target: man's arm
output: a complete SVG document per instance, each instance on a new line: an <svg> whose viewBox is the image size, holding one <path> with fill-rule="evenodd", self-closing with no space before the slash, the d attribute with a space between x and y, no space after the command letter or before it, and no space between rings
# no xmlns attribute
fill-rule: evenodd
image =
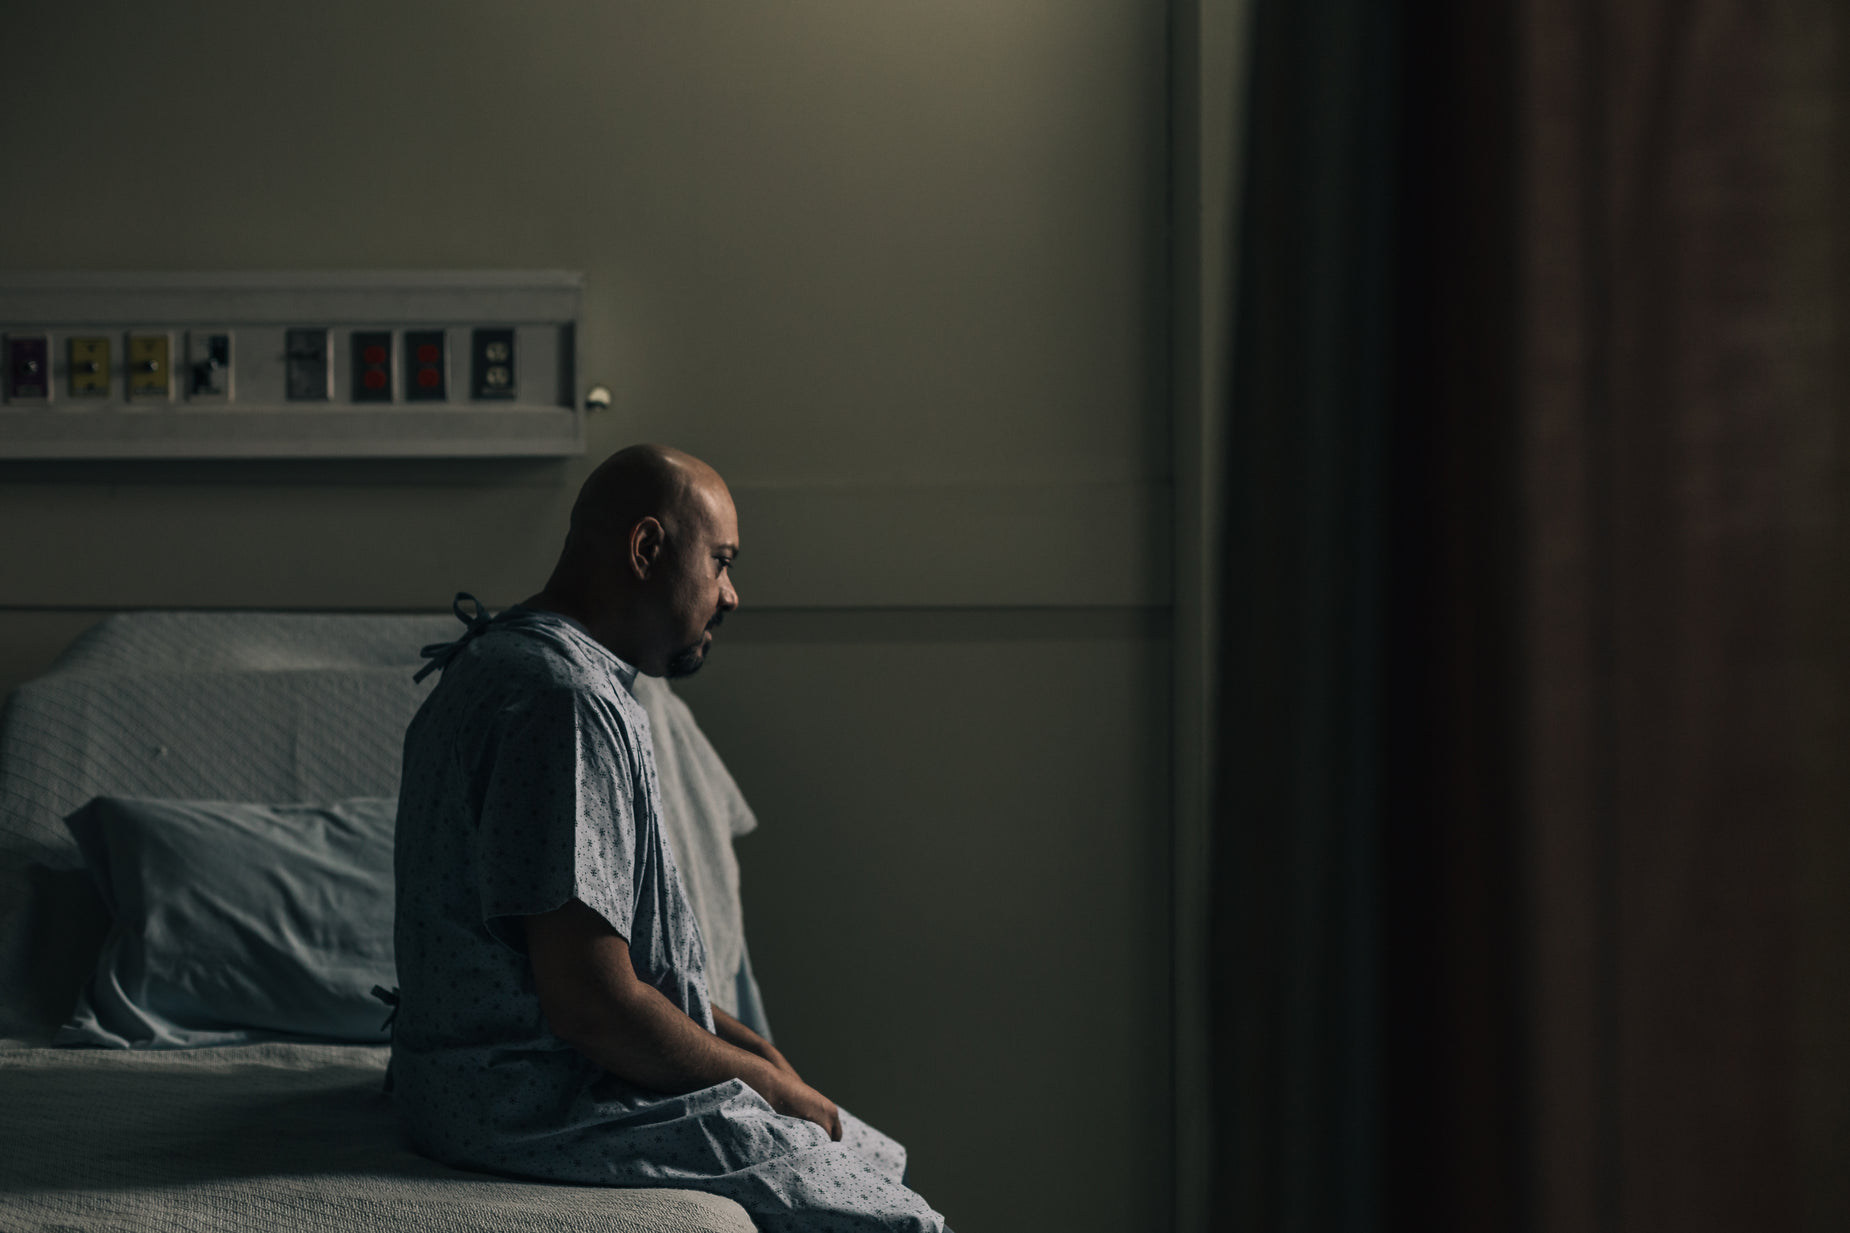
<svg viewBox="0 0 1850 1233"><path fill-rule="evenodd" d="M761 1057L792 1077L800 1079L797 1071L773 1045L737 1019L714 1005L712 1009L718 1036L729 1044Z"/></svg>
<svg viewBox="0 0 1850 1233"><path fill-rule="evenodd" d="M539 1001L553 1032L607 1071L639 1087L666 1092L688 1092L736 1078L748 1084L780 1113L815 1121L839 1141L842 1132L835 1104L796 1077L792 1070L706 1030L633 972L628 943L596 912L575 899L557 910L524 919L527 947ZM770 1045L727 1016L736 1029L775 1054Z"/></svg>

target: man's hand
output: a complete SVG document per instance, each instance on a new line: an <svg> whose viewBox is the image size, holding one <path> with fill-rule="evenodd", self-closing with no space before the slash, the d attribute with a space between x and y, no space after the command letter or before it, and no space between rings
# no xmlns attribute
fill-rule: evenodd
<svg viewBox="0 0 1850 1233"><path fill-rule="evenodd" d="M780 1113L812 1120L840 1140L840 1116L834 1104L805 1083L774 1048L730 1016L716 1011L716 1022L726 1025L722 1033L710 1033L633 972L628 944L599 914L575 899L551 912L525 919L528 956L541 1006L553 1033L607 1071L639 1087L664 1092L688 1092L736 1078L747 1083ZM757 1046L749 1049L726 1038L724 1031Z"/></svg>
<svg viewBox="0 0 1850 1233"><path fill-rule="evenodd" d="M842 1130L837 1106L826 1097L797 1078L792 1071L778 1086L777 1094L766 1094L766 1098L779 1113L812 1121L827 1130L832 1140L841 1141Z"/></svg>
<svg viewBox="0 0 1850 1233"><path fill-rule="evenodd" d="M717 1035L729 1044L760 1057L775 1067L786 1081L777 1085L777 1093L762 1093L778 1112L813 1121L828 1131L832 1139L839 1141L842 1135L838 1110L834 1103L803 1081L797 1071L773 1045L734 1017L716 1006L712 1008Z"/></svg>

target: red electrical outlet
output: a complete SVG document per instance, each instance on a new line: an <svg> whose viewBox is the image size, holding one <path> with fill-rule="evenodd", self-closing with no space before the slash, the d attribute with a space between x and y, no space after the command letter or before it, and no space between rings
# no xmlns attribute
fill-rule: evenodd
<svg viewBox="0 0 1850 1233"><path fill-rule="evenodd" d="M407 330L404 335L405 363L405 397L407 401L443 401L447 399L447 352L445 331L439 330Z"/></svg>
<svg viewBox="0 0 1850 1233"><path fill-rule="evenodd" d="M353 382L351 398L354 403L393 401L392 333L388 331L354 331L350 338L352 357Z"/></svg>

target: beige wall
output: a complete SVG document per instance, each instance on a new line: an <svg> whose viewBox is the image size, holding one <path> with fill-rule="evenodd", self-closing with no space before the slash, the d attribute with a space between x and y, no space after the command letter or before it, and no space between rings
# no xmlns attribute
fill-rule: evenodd
<svg viewBox="0 0 1850 1233"><path fill-rule="evenodd" d="M781 1041L826 1090L910 1144L916 1182L961 1231L1160 1228L1168 1223L1169 439L1164 393L1164 6L1142 0L980 0L582 3L15 5L0 89L0 145L10 166L0 216L0 269L555 267L587 272L581 375L614 388L615 409L591 421L593 457L636 439L668 440L707 457L734 482L743 521L742 612L688 695L764 819L741 848L754 949ZM32 674L102 611L151 606L438 610L458 586L505 604L541 582L584 463L314 463L0 464L0 689Z"/></svg>

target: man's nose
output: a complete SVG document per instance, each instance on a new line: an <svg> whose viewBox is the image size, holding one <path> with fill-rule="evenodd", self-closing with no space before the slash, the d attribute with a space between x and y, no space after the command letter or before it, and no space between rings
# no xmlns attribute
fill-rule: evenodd
<svg viewBox="0 0 1850 1233"><path fill-rule="evenodd" d="M735 587L728 578L722 584L719 600L720 611L732 611L739 606L739 597Z"/></svg>

